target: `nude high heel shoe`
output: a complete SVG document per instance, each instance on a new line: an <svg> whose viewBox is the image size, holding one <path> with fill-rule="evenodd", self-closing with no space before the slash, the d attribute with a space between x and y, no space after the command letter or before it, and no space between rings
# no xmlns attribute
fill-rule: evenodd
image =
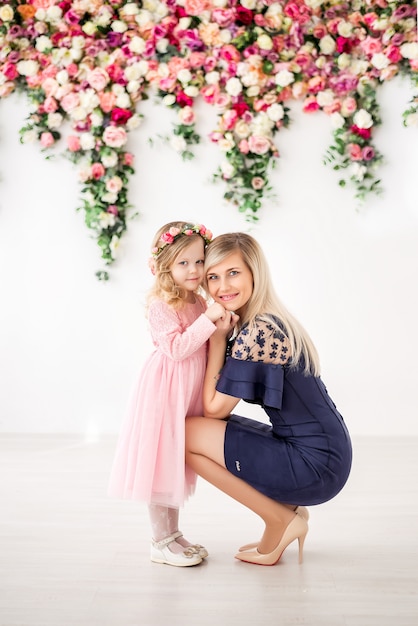
<svg viewBox="0 0 418 626"><path fill-rule="evenodd" d="M305 538L308 531L308 524L301 516L296 514L292 521L288 525L277 547L271 552L267 554L261 553L256 549L238 552L234 557L238 559L250 563L264 565L273 565L277 563L285 549L296 539L298 539L299 547L299 563L303 562L303 547Z"/></svg>
<svg viewBox="0 0 418 626"><path fill-rule="evenodd" d="M308 509L304 506L299 506L295 509L295 513L296 513L302 517L307 523L310 517ZM238 551L246 551L257 547L259 543L260 542L253 542L240 547Z"/></svg>

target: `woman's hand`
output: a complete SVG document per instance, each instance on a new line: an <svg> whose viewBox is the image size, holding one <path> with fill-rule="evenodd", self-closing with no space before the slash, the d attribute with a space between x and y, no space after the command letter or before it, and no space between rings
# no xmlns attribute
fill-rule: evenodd
<svg viewBox="0 0 418 626"><path fill-rule="evenodd" d="M213 333L219 337L229 337L233 330L239 319L239 316L233 312L225 310L224 315L217 320L215 324L218 330Z"/></svg>

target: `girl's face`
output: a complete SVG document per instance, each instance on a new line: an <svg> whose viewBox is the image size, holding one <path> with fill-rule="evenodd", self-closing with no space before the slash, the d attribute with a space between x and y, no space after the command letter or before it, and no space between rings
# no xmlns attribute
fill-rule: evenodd
<svg viewBox="0 0 418 626"><path fill-rule="evenodd" d="M204 274L204 240L200 237L194 237L190 244L176 257L170 268L171 275L176 285L188 292L194 292L201 285Z"/></svg>
<svg viewBox="0 0 418 626"><path fill-rule="evenodd" d="M253 291L253 277L250 270L244 261L240 252L238 251L229 255L220 263L209 268L206 274L207 283L209 292L214 300L222 305L226 310L237 312L248 303Z"/></svg>

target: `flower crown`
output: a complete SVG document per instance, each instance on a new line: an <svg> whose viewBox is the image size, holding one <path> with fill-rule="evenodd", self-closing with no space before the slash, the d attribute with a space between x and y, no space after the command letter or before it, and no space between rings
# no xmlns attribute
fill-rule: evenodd
<svg viewBox="0 0 418 626"><path fill-rule="evenodd" d="M204 240L206 245L211 242L213 236L211 231L201 224L188 224L182 229L173 226L161 236L156 247L152 248L151 253L153 258L156 259L165 247L171 244L183 235L190 236L198 233Z"/></svg>

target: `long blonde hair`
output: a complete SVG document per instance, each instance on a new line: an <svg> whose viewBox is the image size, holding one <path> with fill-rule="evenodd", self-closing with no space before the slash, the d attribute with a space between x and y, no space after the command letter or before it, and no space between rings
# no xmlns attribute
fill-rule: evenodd
<svg viewBox="0 0 418 626"><path fill-rule="evenodd" d="M163 300L176 309L182 307L187 294L185 290L176 285L171 273L171 268L173 263L180 253L190 245L197 238L201 236L206 246L206 241L205 236L198 233L200 225L195 225L191 222L179 221L167 223L158 230L153 239L151 247L152 255L149 263L152 271L155 276L155 280L153 285L148 293L147 300L147 308L152 300L157 299ZM168 244L161 244L161 237L171 230L174 232L178 229L178 234L174 237L172 242ZM189 230L194 231L189 235ZM187 235L183 231L187 231ZM210 231L206 231L211 235Z"/></svg>
<svg viewBox="0 0 418 626"><path fill-rule="evenodd" d="M275 323L275 318L279 320L289 340L292 353L292 360L296 364L302 360L304 364L304 371L308 374L319 375L320 370L319 357L313 342L304 328L285 307L278 297L273 286L269 269L265 256L258 242L251 236L245 233L237 232L219 235L207 246L205 260L205 275L213 267L221 262L232 253L240 252L243 260L251 272L253 279L253 290L248 302L240 311L240 326L248 323L250 327L255 325L256 318ZM204 287L207 291L207 283Z"/></svg>

